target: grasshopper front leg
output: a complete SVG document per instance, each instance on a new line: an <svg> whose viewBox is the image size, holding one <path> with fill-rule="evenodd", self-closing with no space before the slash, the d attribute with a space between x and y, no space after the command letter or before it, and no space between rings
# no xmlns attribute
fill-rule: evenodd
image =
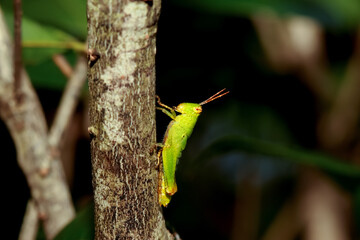
<svg viewBox="0 0 360 240"><path fill-rule="evenodd" d="M156 109L160 110L174 120L176 118L176 114L174 109L162 103L161 104L160 98L159 96L155 96L157 97L157 103L161 106L163 107L156 107ZM171 111L168 111L169 110Z"/></svg>

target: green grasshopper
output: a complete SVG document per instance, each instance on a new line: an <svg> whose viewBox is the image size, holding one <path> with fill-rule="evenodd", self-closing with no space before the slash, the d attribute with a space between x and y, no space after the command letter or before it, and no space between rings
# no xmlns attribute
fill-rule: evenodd
<svg viewBox="0 0 360 240"><path fill-rule="evenodd" d="M223 89L206 100L200 103L182 103L177 106L172 108L162 103L161 102L159 97L157 95L157 103L162 107L155 107L173 119L168 126L162 144L158 144L161 148L158 153L159 179L159 188L158 192L160 205L167 207L171 199L171 196L177 192L177 187L175 177L176 166L183 150L186 146L187 140L190 136L196 123L198 118L202 111L202 105L212 101L225 95L230 92L221 93L226 89ZM181 114L176 115L176 111ZM162 163L160 160L162 156Z"/></svg>

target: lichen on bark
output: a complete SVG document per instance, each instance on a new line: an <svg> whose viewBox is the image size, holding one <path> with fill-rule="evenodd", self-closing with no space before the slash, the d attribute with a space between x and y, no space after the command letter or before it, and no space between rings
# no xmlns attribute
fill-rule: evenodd
<svg viewBox="0 0 360 240"><path fill-rule="evenodd" d="M99 60L93 65L89 63L88 73L90 96L90 124L89 131L92 137L91 146L93 173L93 182L95 201L95 239L170 239L171 235L166 229L157 197L158 174L156 170L156 155L154 147L156 142L155 123L155 63L157 23L160 11L160 1L154 1L152 5L141 1L103 1L89 0L88 5L88 39L89 49L95 50L99 55Z"/></svg>

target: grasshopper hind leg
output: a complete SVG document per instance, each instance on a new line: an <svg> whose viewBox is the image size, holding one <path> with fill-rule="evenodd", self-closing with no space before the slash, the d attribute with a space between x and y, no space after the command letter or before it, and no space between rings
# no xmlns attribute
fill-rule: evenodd
<svg viewBox="0 0 360 240"><path fill-rule="evenodd" d="M163 165L161 159L162 148L161 148L158 153L157 156L158 160L157 165L157 169L159 170L158 187L158 199L160 206L168 207L167 206L171 199L171 195L168 194L166 190L165 177L164 178Z"/></svg>
<svg viewBox="0 0 360 240"><path fill-rule="evenodd" d="M161 169L161 171L159 173L158 193L158 198L160 206L162 206L167 207L167 206L171 200L171 196L168 194L167 194L165 186L165 179Z"/></svg>
<svg viewBox="0 0 360 240"><path fill-rule="evenodd" d="M156 169L159 169L160 164L160 160L162 151L162 149L160 149L157 155L157 160Z"/></svg>
<svg viewBox="0 0 360 240"><path fill-rule="evenodd" d="M160 161L161 156L164 145L165 144L159 143L158 142L155 146L156 148L160 148L160 149L157 154L157 160L156 169L159 169Z"/></svg>

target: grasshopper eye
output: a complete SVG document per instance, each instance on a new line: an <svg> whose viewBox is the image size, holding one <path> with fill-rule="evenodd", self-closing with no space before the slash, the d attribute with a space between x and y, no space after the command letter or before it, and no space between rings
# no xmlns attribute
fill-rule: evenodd
<svg viewBox="0 0 360 240"><path fill-rule="evenodd" d="M201 106L197 107L194 107L194 112L197 113L201 113L202 111L202 110Z"/></svg>

